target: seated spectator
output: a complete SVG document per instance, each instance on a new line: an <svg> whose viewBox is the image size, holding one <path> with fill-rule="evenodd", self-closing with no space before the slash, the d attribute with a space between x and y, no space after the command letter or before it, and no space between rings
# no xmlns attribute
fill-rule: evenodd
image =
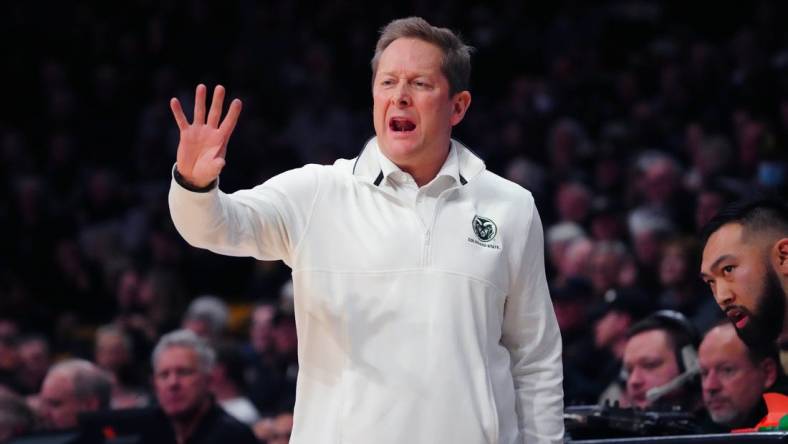
<svg viewBox="0 0 788 444"><path fill-rule="evenodd" d="M56 430L75 428L78 424L78 414L85 412L91 412L109 408L111 396L111 377L89 361L78 359L70 359L54 365L47 374L44 380L40 395L42 412L47 427Z"/></svg>
<svg viewBox="0 0 788 444"><path fill-rule="evenodd" d="M51 360L49 344L46 338L41 335L31 335L20 338L17 346L19 358L19 366L17 370L17 379L23 394L34 394L40 391L41 385L51 364Z"/></svg>
<svg viewBox="0 0 788 444"><path fill-rule="evenodd" d="M619 378L622 357L627 341L626 333L630 326L641 319L650 312L648 301L639 293L626 289L610 289L605 295L603 301L590 307L588 315L592 332L577 339L563 350L563 358L565 369L564 385L566 404L592 404L606 400L615 401L621 399L623 390Z"/></svg>
<svg viewBox="0 0 788 444"><path fill-rule="evenodd" d="M758 350L750 348L739 338L732 324L725 320L707 333L699 348L699 360L704 403L710 419L724 431L737 428L753 427L766 415L767 411L762 396L764 392L771 391L781 371L775 349Z"/></svg>
<svg viewBox="0 0 788 444"><path fill-rule="evenodd" d="M661 308L676 310L687 316L698 332L704 333L715 324L724 317L714 299L708 295L708 291L698 277L695 270L700 261L700 253L698 244L694 239L687 237L675 237L667 240L663 247L659 267L659 282L663 290L659 296L659 304Z"/></svg>
<svg viewBox="0 0 788 444"><path fill-rule="evenodd" d="M226 303L216 296L210 295L202 295L193 300L189 305L183 318L182 324L182 328L191 330L199 336L206 339L210 342L214 343L220 339L224 334L229 321L229 311Z"/></svg>
<svg viewBox="0 0 788 444"><path fill-rule="evenodd" d="M257 443L251 429L228 414L218 406L210 392L210 375L215 362L215 353L205 341L189 330L183 329L166 334L159 341L154 349L152 358L154 387L159 406L151 423L143 432L141 441L147 444L184 443L192 444L225 442L234 444Z"/></svg>
<svg viewBox="0 0 788 444"><path fill-rule="evenodd" d="M273 417L269 417L263 418L256 422L254 426L254 433L258 440L263 444L286 444L289 442L293 425L293 417L292 412L284 411Z"/></svg>
<svg viewBox="0 0 788 444"><path fill-rule="evenodd" d="M107 325L97 329L95 337L94 359L97 365L111 375L113 383L111 404L113 408L142 407L148 403L147 395L139 387L139 382L136 368L133 361L133 347L132 340L126 332L114 325Z"/></svg>
<svg viewBox="0 0 788 444"><path fill-rule="evenodd" d="M697 340L694 329L687 319L679 313L671 310L660 310L632 326L628 332L628 341L624 350L623 363L626 380L626 400L633 406L645 409L656 410L670 409L677 407L687 412L696 412L701 405L700 392L696 377L698 370L696 346Z"/></svg>
<svg viewBox="0 0 788 444"><path fill-rule="evenodd" d="M239 348L231 344L223 344L216 347L216 362L211 373L211 391L222 408L228 413L240 421L251 426L260 418L260 414L250 400L244 393L246 384L244 376L245 370L243 357Z"/></svg>
<svg viewBox="0 0 788 444"><path fill-rule="evenodd" d="M0 389L0 443L5 443L16 437L29 433L34 429L36 423L34 413L27 405L24 399L4 389Z"/></svg>

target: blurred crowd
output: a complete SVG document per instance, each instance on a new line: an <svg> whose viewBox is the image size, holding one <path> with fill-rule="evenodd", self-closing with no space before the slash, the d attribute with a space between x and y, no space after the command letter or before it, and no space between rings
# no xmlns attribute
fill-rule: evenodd
<svg viewBox="0 0 788 444"><path fill-rule="evenodd" d="M784 2L762 0L733 5L650 1L559 2L539 5L514 0L493 2L449 1L378 4L357 0L314 2L136 0L118 5L79 0L48 5L44 15L36 2L13 2L0 20L6 105L0 112L0 283L0 399L23 399L30 412L28 429L37 429L52 421L41 401L42 383L51 366L66 357L87 359L112 376L112 408L150 405L154 400L150 383L152 348L163 334L182 326L209 340L218 353L210 387L216 399L257 431L261 441L279 424L288 424L298 369L289 272L283 264L220 256L188 246L177 234L169 217L166 197L179 134L167 107L170 96L179 96L187 109L196 83L223 84L246 104L229 147L221 188L226 192L249 187L289 168L353 157L372 134L369 63L379 28L396 16L415 15L456 30L474 47L471 110L454 135L484 158L489 169L532 190L544 223L549 283L564 342L566 404L597 403L620 378L628 328L657 309L674 309L684 314L701 335L717 323L722 314L697 275L700 260L696 231L727 201L759 191L785 195L788 190L788 42L781 17L788 16Z"/></svg>

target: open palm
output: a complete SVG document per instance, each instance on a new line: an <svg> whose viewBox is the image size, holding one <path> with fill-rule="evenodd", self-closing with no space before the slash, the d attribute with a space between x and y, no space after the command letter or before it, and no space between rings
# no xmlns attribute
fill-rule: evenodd
<svg viewBox="0 0 788 444"><path fill-rule="evenodd" d="M191 124L187 121L180 103L177 98L172 98L169 103L180 132L180 139L177 151L177 170L186 181L195 187L205 187L216 179L224 166L227 144L237 122L242 106L240 99L234 99L231 104L224 119L220 122L225 92L224 86L216 85L213 96L211 106L206 119L206 85L199 84L196 89L194 107L194 118Z"/></svg>

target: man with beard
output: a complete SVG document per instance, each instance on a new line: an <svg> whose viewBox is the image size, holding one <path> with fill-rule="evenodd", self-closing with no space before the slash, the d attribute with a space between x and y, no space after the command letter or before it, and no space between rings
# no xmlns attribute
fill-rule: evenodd
<svg viewBox="0 0 788 444"><path fill-rule="evenodd" d="M210 391L210 374L215 361L215 352L200 338L190 330L178 330L162 336L153 352L153 383L159 408L154 417L145 428L141 441L147 444L182 444L215 443L222 442L242 444L255 444L257 440L249 428L229 415L217 405Z"/></svg>
<svg viewBox="0 0 788 444"><path fill-rule="evenodd" d="M723 209L708 223L703 232L704 246L700 276L710 287L717 303L733 324L740 337L750 346L774 342L779 336L788 337L788 324L786 320L786 298L788 294L788 208L785 203L775 199L761 198L734 203Z"/></svg>

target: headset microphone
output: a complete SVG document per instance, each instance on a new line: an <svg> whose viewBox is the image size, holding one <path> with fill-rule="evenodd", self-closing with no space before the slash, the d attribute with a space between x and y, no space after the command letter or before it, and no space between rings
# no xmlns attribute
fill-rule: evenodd
<svg viewBox="0 0 788 444"><path fill-rule="evenodd" d="M647 402L652 403L669 393L679 388L697 375L700 371L697 355L697 353L692 346L685 346L681 351L683 361L686 366L685 372L663 385L649 389L646 393L646 398Z"/></svg>

